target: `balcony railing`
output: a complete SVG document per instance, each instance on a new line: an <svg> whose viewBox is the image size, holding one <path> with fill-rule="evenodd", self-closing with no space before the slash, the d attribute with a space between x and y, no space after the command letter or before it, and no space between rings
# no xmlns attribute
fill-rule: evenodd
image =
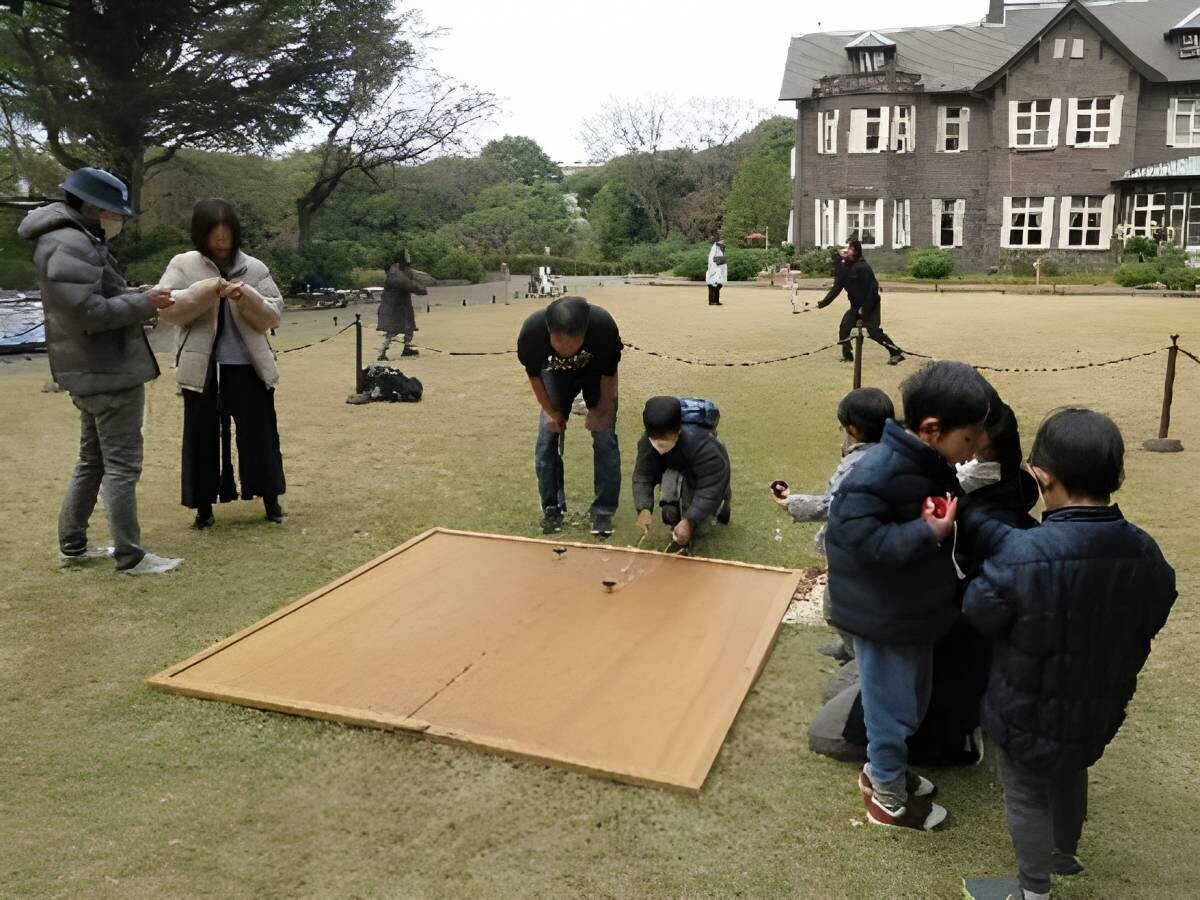
<svg viewBox="0 0 1200 900"><path fill-rule="evenodd" d="M882 71L858 73L847 73L823 76L813 91L814 96L820 97L856 93L905 93L923 91L920 75L891 69Z"/></svg>

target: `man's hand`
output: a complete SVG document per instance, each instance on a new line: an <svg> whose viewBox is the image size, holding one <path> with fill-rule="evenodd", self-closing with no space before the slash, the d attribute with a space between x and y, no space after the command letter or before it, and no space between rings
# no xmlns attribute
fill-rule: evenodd
<svg viewBox="0 0 1200 900"><path fill-rule="evenodd" d="M160 310L168 308L175 304L170 291L158 289L152 289L149 293L149 298L156 310Z"/></svg>
<svg viewBox="0 0 1200 900"><path fill-rule="evenodd" d="M566 426L567 420L566 416L556 411L552 414L546 412L546 427L549 432L556 434L564 432Z"/></svg>
<svg viewBox="0 0 1200 900"><path fill-rule="evenodd" d="M952 498L947 502L945 516L938 518L935 511L935 505L932 498L927 498L922 509L922 518L930 528L936 540L940 544L950 537L953 532L958 503L958 498Z"/></svg>
<svg viewBox="0 0 1200 900"><path fill-rule="evenodd" d="M687 546L690 542L693 535L694 527L691 521L683 517L673 530L672 537L675 542L682 547Z"/></svg>
<svg viewBox="0 0 1200 900"><path fill-rule="evenodd" d="M831 305L832 301L831 300L827 301L824 300L817 303L817 309L821 309Z"/></svg>
<svg viewBox="0 0 1200 900"><path fill-rule="evenodd" d="M644 536L649 534L654 515L650 509L645 509L638 512L636 523L641 530Z"/></svg>
<svg viewBox="0 0 1200 900"><path fill-rule="evenodd" d="M598 432L608 430L612 428L615 415L615 409L613 405L602 402L588 410L585 422L585 426L589 432Z"/></svg>

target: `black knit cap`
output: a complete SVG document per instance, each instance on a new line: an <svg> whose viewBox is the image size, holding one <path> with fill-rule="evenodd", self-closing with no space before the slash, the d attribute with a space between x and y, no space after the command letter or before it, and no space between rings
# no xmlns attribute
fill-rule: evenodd
<svg viewBox="0 0 1200 900"><path fill-rule="evenodd" d="M682 422L680 401L678 397L670 396L656 396L651 398L646 402L643 413L643 422L648 435L655 436L680 430Z"/></svg>

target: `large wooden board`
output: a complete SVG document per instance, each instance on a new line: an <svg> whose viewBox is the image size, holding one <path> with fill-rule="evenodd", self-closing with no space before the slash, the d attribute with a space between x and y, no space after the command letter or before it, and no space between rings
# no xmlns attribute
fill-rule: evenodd
<svg viewBox="0 0 1200 900"><path fill-rule="evenodd" d="M437 740L468 744L634 783L699 791L747 692L762 667L800 575L793 571L595 545L568 544L434 529L422 535L220 643L148 680L155 688L254 707L414 733Z"/></svg>

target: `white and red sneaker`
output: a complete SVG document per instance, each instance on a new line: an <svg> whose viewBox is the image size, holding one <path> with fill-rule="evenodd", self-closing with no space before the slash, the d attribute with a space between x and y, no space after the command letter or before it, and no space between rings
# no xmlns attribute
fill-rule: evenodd
<svg viewBox="0 0 1200 900"><path fill-rule="evenodd" d="M943 823L947 816L947 810L925 797L910 796L906 804L898 807L890 807L879 801L873 794L864 796L868 821L871 824L887 827L899 827L925 831L931 831Z"/></svg>

